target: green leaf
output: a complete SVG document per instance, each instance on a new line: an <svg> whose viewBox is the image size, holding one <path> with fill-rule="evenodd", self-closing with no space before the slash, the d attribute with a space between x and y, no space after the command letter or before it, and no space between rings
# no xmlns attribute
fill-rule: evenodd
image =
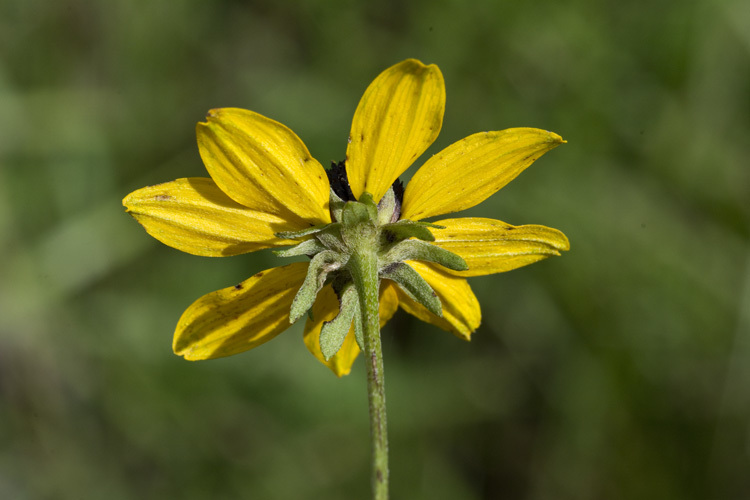
<svg viewBox="0 0 750 500"><path fill-rule="evenodd" d="M283 239L298 239L306 236L315 234L325 229L329 224L319 224L300 231L290 232L283 232L275 233L275 237Z"/></svg>
<svg viewBox="0 0 750 500"><path fill-rule="evenodd" d="M429 222L423 221L412 221L408 219L401 219L404 221L408 221L408 222L421 225L425 227L437 229L446 229L446 227L445 226Z"/></svg>
<svg viewBox="0 0 750 500"><path fill-rule="evenodd" d="M412 260L432 262L439 264L449 269L459 271L467 270L468 266L464 259L454 253L432 244L423 241L415 240L405 240L391 247L381 258L384 265L391 263L402 262L408 260Z"/></svg>
<svg viewBox="0 0 750 500"><path fill-rule="evenodd" d="M341 253L349 253L342 239L342 223L333 223L327 228L316 235L317 240L328 249Z"/></svg>
<svg viewBox="0 0 750 500"><path fill-rule="evenodd" d="M347 287L340 300L340 307L339 314L332 320L323 324L320 335L320 345L322 354L327 361L339 351L344 342L351 327L354 316L359 313L359 303L356 291L353 286Z"/></svg>
<svg viewBox="0 0 750 500"><path fill-rule="evenodd" d="M328 273L341 268L346 262L345 257L330 250L326 250L319 253L313 257L309 265L307 274L303 283L296 295L292 304L290 312L290 323L294 323L310 309L318 293L325 283Z"/></svg>
<svg viewBox="0 0 750 500"><path fill-rule="evenodd" d="M420 274L407 264L403 263L397 263L390 266L380 273L381 278L389 279L397 283L405 293L417 302L421 304L434 314L442 318L442 307L439 299L428 283L424 280Z"/></svg>
<svg viewBox="0 0 750 500"><path fill-rule="evenodd" d="M332 217L333 221L340 222L342 219L342 214L345 203L331 188L330 192L329 207Z"/></svg>
<svg viewBox="0 0 750 500"><path fill-rule="evenodd" d="M314 255L327 249L317 239L313 238L312 239L306 240L292 247L285 249L273 251L273 253L280 257L289 257L301 255Z"/></svg>
<svg viewBox="0 0 750 500"><path fill-rule="evenodd" d="M386 233L386 237L391 241L399 241L411 238L417 238L426 241L434 241L435 238L429 229L423 224L410 221L405 220L387 224L382 226L382 231Z"/></svg>

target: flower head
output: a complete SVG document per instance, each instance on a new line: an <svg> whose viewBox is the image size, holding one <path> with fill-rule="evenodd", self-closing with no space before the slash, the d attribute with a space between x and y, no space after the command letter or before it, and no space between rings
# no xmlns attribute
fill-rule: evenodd
<svg viewBox="0 0 750 500"><path fill-rule="evenodd" d="M382 327L398 308L467 340L482 320L479 304L465 278L511 270L568 250L568 239L559 231L539 225L514 226L487 218L444 219L431 223L421 220L470 208L495 193L546 152L564 142L560 136L544 130L523 128L477 133L455 143L427 160L403 190L398 177L430 146L440 132L445 105L445 90L441 70L410 58L382 72L368 88L355 111L345 161L326 170L310 154L303 142L284 125L251 111L229 108L212 110L197 127L198 149L211 178L184 178L135 191L122 200L129 213L154 237L170 246L199 256L230 256L267 248L293 247L275 252L282 256L307 255L311 260L265 270L238 284L201 297L184 312L174 334L173 351L191 360L223 357L251 349L273 338L307 313L303 339L309 350L339 376L348 374L362 342L349 262L357 247L367 246L377 250L380 320Z"/></svg>

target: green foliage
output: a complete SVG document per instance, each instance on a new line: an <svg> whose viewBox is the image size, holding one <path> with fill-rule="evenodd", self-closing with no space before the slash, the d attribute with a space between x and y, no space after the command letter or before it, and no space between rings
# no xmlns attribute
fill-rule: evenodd
<svg viewBox="0 0 750 500"><path fill-rule="evenodd" d="M355 329L357 341L362 350L364 347L361 329L361 319L354 316L359 314L359 300L353 284L349 284L342 293L340 301L341 305L339 314L331 321L325 323L321 329L320 340L321 351L326 360L328 360L339 351L352 325L353 319L356 325Z"/></svg>
<svg viewBox="0 0 750 500"><path fill-rule="evenodd" d="M306 314L313 304L317 295L323 287L330 272L340 269L345 265L348 259L348 255L342 255L330 250L323 250L311 259L306 277L302 285L296 295L292 305L289 320L293 323Z"/></svg>
<svg viewBox="0 0 750 500"><path fill-rule="evenodd" d="M390 249L383 253L382 258L385 262L401 262L407 260L416 260L437 263L449 269L463 271L469 269L463 258L451 252L432 244L418 240L406 240L393 245Z"/></svg>
<svg viewBox="0 0 750 500"><path fill-rule="evenodd" d="M387 232L389 236L395 240L399 240L411 237L426 241L434 241L435 239L433 235L429 230L429 226L435 226L432 224L427 224L420 222L416 222L404 219L392 224L387 224L383 227Z"/></svg>
<svg viewBox="0 0 750 500"><path fill-rule="evenodd" d="M427 282L412 267L405 263L396 263L387 268L381 273L381 277L389 279L393 281L415 301L425 306L429 311L438 316L442 317L442 308L440 300Z"/></svg>

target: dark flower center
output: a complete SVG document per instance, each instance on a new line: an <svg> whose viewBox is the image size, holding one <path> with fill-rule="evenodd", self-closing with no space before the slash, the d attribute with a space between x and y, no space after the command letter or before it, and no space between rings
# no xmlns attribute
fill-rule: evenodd
<svg viewBox="0 0 750 500"><path fill-rule="evenodd" d="M331 189L343 201L356 201L348 181L348 178L345 165L345 161L341 161L337 163L332 161L330 169L326 170Z"/></svg>
<svg viewBox="0 0 750 500"><path fill-rule="evenodd" d="M352 192L348 179L345 161L336 162L332 161L331 166L326 172L332 191L344 202L351 201L357 201ZM404 192L404 185L400 179L396 179L392 186L394 193L396 206L392 223L400 219L400 213L402 205Z"/></svg>

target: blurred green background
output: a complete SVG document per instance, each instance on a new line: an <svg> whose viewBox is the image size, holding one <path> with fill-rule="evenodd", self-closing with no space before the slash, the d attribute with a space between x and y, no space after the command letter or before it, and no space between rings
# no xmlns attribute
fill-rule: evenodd
<svg viewBox="0 0 750 500"><path fill-rule="evenodd" d="M171 353L171 336L179 315L195 298L283 262L268 252L223 259L193 257L159 244L124 213L120 199L133 189L181 177L206 175L195 144L194 127L211 107L235 106L255 110L290 126L323 164L343 159L351 116L364 89L381 70L409 56L441 66L449 97L442 133L428 155L473 132L519 126L541 127L561 134L569 143L545 156L502 191L469 213L518 224L535 223L559 228L569 236L573 248L563 256L505 274L470 280L483 306L483 324L469 344L400 312L383 331L391 443L393 499L750 499L750 19L750 5L745 0L661 2L504 2L444 0L357 2L147 0L3 0L0 11L0 499L357 499L369 496L369 444L364 368L359 360L351 376L339 380L305 351L299 324L259 349L223 360L189 363Z"/></svg>

